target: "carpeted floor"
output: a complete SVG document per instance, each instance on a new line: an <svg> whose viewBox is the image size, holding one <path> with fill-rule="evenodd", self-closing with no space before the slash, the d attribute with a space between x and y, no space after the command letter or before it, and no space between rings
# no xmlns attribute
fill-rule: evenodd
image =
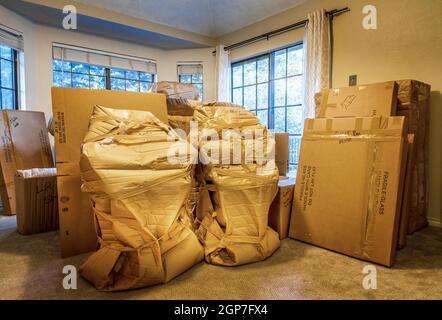
<svg viewBox="0 0 442 320"><path fill-rule="evenodd" d="M368 263L289 239L283 241L281 247L272 257L262 262L234 268L219 267L201 263L167 284L124 292L108 293L99 292L79 276L77 290L64 290L62 284L62 270L65 265L80 266L88 255L83 255L63 260L59 258L57 232L53 232L29 236L21 236L15 231L15 218L0 217L0 299L442 299L442 229L428 228L409 237L408 247L398 252L396 265L391 269L377 266L377 290L365 290L362 286L363 275L362 270Z"/></svg>

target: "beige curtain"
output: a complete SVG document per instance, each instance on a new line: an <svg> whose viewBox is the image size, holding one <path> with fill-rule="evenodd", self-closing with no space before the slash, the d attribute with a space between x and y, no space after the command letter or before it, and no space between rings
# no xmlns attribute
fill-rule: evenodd
<svg viewBox="0 0 442 320"><path fill-rule="evenodd" d="M224 45L220 45L216 47L216 61L215 70L216 92L216 101L230 102L230 62L229 53L224 50Z"/></svg>
<svg viewBox="0 0 442 320"><path fill-rule="evenodd" d="M304 114L304 118L315 118L315 104L314 97L315 93L323 89L328 89L330 86L331 48L329 19L324 8L309 14L306 29L304 42L305 48L305 81Z"/></svg>

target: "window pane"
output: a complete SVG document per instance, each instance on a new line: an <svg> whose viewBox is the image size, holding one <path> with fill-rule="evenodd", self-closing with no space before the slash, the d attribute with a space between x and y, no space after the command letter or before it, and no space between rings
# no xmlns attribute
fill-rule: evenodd
<svg viewBox="0 0 442 320"><path fill-rule="evenodd" d="M106 78L104 77L95 76L91 76L90 79L90 88L99 90L106 89Z"/></svg>
<svg viewBox="0 0 442 320"><path fill-rule="evenodd" d="M268 58L260 60L257 63L258 73L257 78L258 76L258 83L267 82L269 81L268 71Z"/></svg>
<svg viewBox="0 0 442 320"><path fill-rule="evenodd" d="M191 83L191 75L180 75L180 82L183 83Z"/></svg>
<svg viewBox="0 0 442 320"><path fill-rule="evenodd" d="M120 79L111 78L111 90L125 90L125 81Z"/></svg>
<svg viewBox="0 0 442 320"><path fill-rule="evenodd" d="M14 85L13 76L13 65L12 61L4 60L2 58L0 67L1 71L1 83L0 83L2 87L13 89Z"/></svg>
<svg viewBox="0 0 442 320"><path fill-rule="evenodd" d="M133 80L137 80L139 79L139 75L137 71L126 71L126 78L129 79Z"/></svg>
<svg viewBox="0 0 442 320"><path fill-rule="evenodd" d="M201 74L195 74L193 75L192 76L192 83L202 83L203 81L203 75Z"/></svg>
<svg viewBox="0 0 442 320"><path fill-rule="evenodd" d="M2 102L2 109L8 109L13 110L14 108L14 92L13 90L3 89L1 90Z"/></svg>
<svg viewBox="0 0 442 320"><path fill-rule="evenodd" d="M243 105L242 97L243 93L243 89L241 88L235 88L237 89L233 89L233 97L232 101L234 104Z"/></svg>
<svg viewBox="0 0 442 320"><path fill-rule="evenodd" d="M65 61L63 62L62 63L64 72L65 71L66 71L70 72L71 70L71 63L66 61Z"/></svg>
<svg viewBox="0 0 442 320"><path fill-rule="evenodd" d="M126 89L127 91L138 92L139 90L139 82L134 80L126 80Z"/></svg>
<svg viewBox="0 0 442 320"><path fill-rule="evenodd" d="M232 76L233 78L233 87L239 87L243 85L242 82L242 65L241 65L233 68Z"/></svg>
<svg viewBox="0 0 442 320"><path fill-rule="evenodd" d="M106 75L106 69L105 67L97 66L90 66L90 73L91 75L104 76Z"/></svg>
<svg viewBox="0 0 442 320"><path fill-rule="evenodd" d="M72 87L71 75L72 74L68 72L64 72L63 75L63 86L66 87Z"/></svg>
<svg viewBox="0 0 442 320"><path fill-rule="evenodd" d="M201 84L195 84L194 86L197 88L199 95L200 100L204 99L203 98L203 85Z"/></svg>
<svg viewBox="0 0 442 320"><path fill-rule="evenodd" d="M297 175L298 165L289 165L289 171L291 174L292 172L295 177Z"/></svg>
<svg viewBox="0 0 442 320"><path fill-rule="evenodd" d="M302 119L303 115L302 108L300 107L288 107L287 110L287 129L290 134L302 134Z"/></svg>
<svg viewBox="0 0 442 320"><path fill-rule="evenodd" d="M88 74L89 70L89 66L85 64L75 63L73 63L71 64L72 68L72 72L77 73L79 73Z"/></svg>
<svg viewBox="0 0 442 320"><path fill-rule="evenodd" d="M54 71L53 74L53 82L54 86L61 87L63 86L63 83L62 72L58 71Z"/></svg>
<svg viewBox="0 0 442 320"><path fill-rule="evenodd" d="M255 84L256 82L256 63L255 61L250 63L244 64L244 85L248 85Z"/></svg>
<svg viewBox="0 0 442 320"><path fill-rule="evenodd" d="M257 96L258 94L257 100L258 98L257 104L257 108L259 109L268 108L268 83L264 83L257 86Z"/></svg>
<svg viewBox="0 0 442 320"><path fill-rule="evenodd" d="M285 108L275 108L274 111L274 131L277 132L285 132L286 128L285 127Z"/></svg>
<svg viewBox="0 0 442 320"><path fill-rule="evenodd" d="M12 60L13 58L13 53L11 48L4 46L0 45L0 57L4 59Z"/></svg>
<svg viewBox="0 0 442 320"><path fill-rule="evenodd" d="M274 53L274 75L275 79L277 78L281 78L286 76L286 50L284 49L285 50L281 50Z"/></svg>
<svg viewBox="0 0 442 320"><path fill-rule="evenodd" d="M124 78L125 78L125 71L120 69L111 69L110 72L111 77Z"/></svg>
<svg viewBox="0 0 442 320"><path fill-rule="evenodd" d="M246 109L251 110L255 110L256 108L256 86L251 86L247 87L244 87L244 105Z"/></svg>
<svg viewBox="0 0 442 320"><path fill-rule="evenodd" d="M153 74L142 72L140 72L140 80L142 81L153 82L152 75Z"/></svg>
<svg viewBox="0 0 442 320"><path fill-rule="evenodd" d="M143 92L148 92L152 84L147 82L140 82L140 91Z"/></svg>
<svg viewBox="0 0 442 320"><path fill-rule="evenodd" d="M293 47L288 49L288 71L287 69L288 76L298 75L303 73L303 49L298 47Z"/></svg>
<svg viewBox="0 0 442 320"><path fill-rule="evenodd" d="M78 74L72 74L72 87L75 88L89 88L89 77L88 75Z"/></svg>
<svg viewBox="0 0 442 320"><path fill-rule="evenodd" d="M61 71L63 66L62 62L59 60L53 60L53 70L59 70Z"/></svg>
<svg viewBox="0 0 442 320"><path fill-rule="evenodd" d="M297 76L295 77L291 77L287 79L287 105L303 104L302 103L302 76Z"/></svg>
<svg viewBox="0 0 442 320"><path fill-rule="evenodd" d="M268 126L268 110L258 110L257 113L257 115L260 121L260 123L266 126Z"/></svg>
<svg viewBox="0 0 442 320"><path fill-rule="evenodd" d="M289 139L289 143L290 163L298 163L299 154L300 146L300 142L301 138L300 137L290 136Z"/></svg>
<svg viewBox="0 0 442 320"><path fill-rule="evenodd" d="M281 79L279 80L275 80L274 83L274 106L285 106L286 104L285 97L286 99L286 79Z"/></svg>

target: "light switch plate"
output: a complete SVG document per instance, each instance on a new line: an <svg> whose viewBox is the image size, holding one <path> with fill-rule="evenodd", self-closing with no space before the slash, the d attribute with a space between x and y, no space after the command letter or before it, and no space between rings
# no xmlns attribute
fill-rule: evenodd
<svg viewBox="0 0 442 320"><path fill-rule="evenodd" d="M350 75L349 78L349 86L356 86L357 84L357 75Z"/></svg>

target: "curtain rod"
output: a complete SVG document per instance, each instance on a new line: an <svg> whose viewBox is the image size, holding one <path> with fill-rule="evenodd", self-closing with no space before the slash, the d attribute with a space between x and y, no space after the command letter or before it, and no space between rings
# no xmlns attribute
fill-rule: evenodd
<svg viewBox="0 0 442 320"><path fill-rule="evenodd" d="M241 47L255 42L263 40L267 40L271 37L290 31L303 27L308 23L308 19L303 20L290 25L277 29L261 35L242 41L225 47L224 50L227 51ZM334 9L325 13L331 17L337 16L350 11L351 10L347 7L340 9ZM216 50L212 52L216 54Z"/></svg>

